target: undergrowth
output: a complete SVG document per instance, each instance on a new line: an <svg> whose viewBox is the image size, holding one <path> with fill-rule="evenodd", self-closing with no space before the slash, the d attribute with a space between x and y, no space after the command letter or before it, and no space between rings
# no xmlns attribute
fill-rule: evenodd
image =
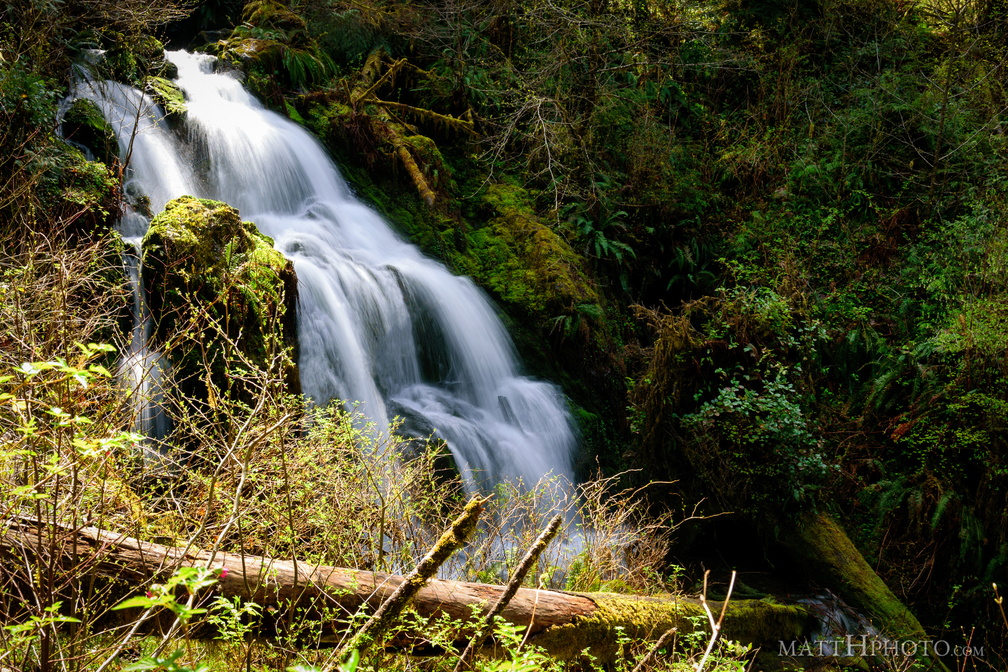
<svg viewBox="0 0 1008 672"><path fill-rule="evenodd" d="M257 367L223 331L205 339L226 351L230 377L242 380L240 396L208 379L207 398L185 398L165 379L162 407L171 418L172 433L159 442L133 432L138 405L113 372L126 338L112 308L126 299L108 239L77 247L52 245L47 239L8 262L0 293L0 309L9 325L0 380L0 497L2 543L0 665L7 669L74 670L324 669L452 669L460 654L459 635L465 619L422 619L408 611L386 641L359 660L343 663L324 648L323 629L349 633L362 614L342 613L321 603L310 606L215 597L210 589L225 573L199 565L146 576L120 572L101 546L79 542L78 532L90 529L195 553L295 559L299 562L396 573L410 571L466 503L458 479L439 468L437 445L410 452L401 438L381 432L341 405L305 408L303 398L285 392L283 344L279 337ZM663 572L675 521L647 514L642 493L623 489L617 476L577 485L551 480L532 487L501 485L488 500L478 534L440 570L444 578L501 583L514 571L517 558L559 509L567 520L562 538L541 555L525 582L528 587L665 594L679 587ZM546 656L519 627L499 622L488 655L474 661L475 670L596 669L602 664L587 657L568 663ZM629 669L650 645L625 638L614 669ZM688 664L693 648L681 648L676 657L659 657L648 670ZM399 639L404 631L420 632L422 640L404 648ZM723 661L734 666L739 654L729 653ZM411 648L437 657L408 656ZM113 344L93 344L99 335ZM180 318L179 331L193 327Z"/></svg>

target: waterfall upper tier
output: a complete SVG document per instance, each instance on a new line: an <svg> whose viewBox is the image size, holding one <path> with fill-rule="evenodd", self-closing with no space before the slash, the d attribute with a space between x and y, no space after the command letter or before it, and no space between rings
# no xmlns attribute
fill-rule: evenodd
<svg viewBox="0 0 1008 672"><path fill-rule="evenodd" d="M418 431L430 428L447 442L469 487L520 479L529 486L548 474L570 478L575 438L565 399L556 386L521 376L514 346L485 294L468 278L455 276L399 236L374 210L357 200L317 140L298 125L263 107L230 73L216 73L212 57L174 52L169 57L178 67L178 86L186 93L187 115L180 127L170 129L161 110L136 89L112 82L81 83L75 95L93 99L118 132L121 159L127 167L126 192L134 203L149 203L149 214L160 212L169 200L184 195L225 201L275 241L275 248L293 261L299 281L298 330L302 391L318 405L337 398L353 405L381 428L388 428L391 415L400 415ZM149 220L134 206L122 219L123 235L137 240Z"/></svg>

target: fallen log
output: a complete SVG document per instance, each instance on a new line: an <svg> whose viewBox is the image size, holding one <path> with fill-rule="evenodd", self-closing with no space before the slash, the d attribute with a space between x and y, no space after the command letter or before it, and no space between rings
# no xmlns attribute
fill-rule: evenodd
<svg viewBox="0 0 1008 672"><path fill-rule="evenodd" d="M504 609L520 588L528 572L537 561L539 557L559 531L563 521L563 514L556 514L525 554L512 574L507 584L499 597L488 612L484 615L483 620L472 639L468 642L455 667L453 672L461 672L466 669L473 656L483 645L492 632L495 623L495 619Z"/></svg>
<svg viewBox="0 0 1008 672"><path fill-rule="evenodd" d="M148 583L165 581L180 566L201 566L221 570L217 584L205 590L204 603L216 594L253 601L264 608L260 636L274 636L293 608L299 624L310 618L317 622L312 641L301 642L303 646L338 646L347 636L345 625L355 614L371 613L401 585L403 576L256 556L170 547L89 526L52 534L52 529L27 520L11 520L0 541L3 583L25 581L35 568L59 565L66 572L78 571L81 577L114 579L118 597L124 598L144 592ZM604 593L578 593L520 588L500 615L510 623L528 629L529 640L559 658L576 658L586 649L603 661L615 656L618 629L633 639L655 640L671 628L684 635L698 629L706 631L706 617L699 601L675 596L651 597ZM804 608L754 600L740 600L729 603L721 634L723 638L777 648L777 641L801 639L815 628L816 618ZM449 618L467 625L459 629L458 642L471 637L478 622L503 593L504 586L434 579L416 593L411 607L423 618ZM403 632L393 642L410 644ZM708 603L717 612L721 605Z"/></svg>

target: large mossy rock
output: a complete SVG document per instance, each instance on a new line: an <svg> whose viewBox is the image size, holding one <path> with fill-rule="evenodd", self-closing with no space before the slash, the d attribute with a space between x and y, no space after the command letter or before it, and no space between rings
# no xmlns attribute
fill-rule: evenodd
<svg viewBox="0 0 1008 672"><path fill-rule="evenodd" d="M36 195L44 205L44 215L58 225L63 234L73 236L82 235L87 236L96 231L109 231L115 222L119 206L118 183L114 174L107 165L99 161L89 161L81 150L62 142L57 142L44 149L37 158L44 160L45 169L39 176L36 186Z"/></svg>
<svg viewBox="0 0 1008 672"><path fill-rule="evenodd" d="M573 250L568 243L536 215L530 196L524 189L501 183L491 184L481 199L486 224L469 235L472 257L476 262L474 277L502 300L530 315L543 316L547 319L566 318L563 326L566 331L576 330L584 319L599 319L602 314L599 295L584 271L584 259Z"/></svg>
<svg viewBox="0 0 1008 672"><path fill-rule="evenodd" d="M249 387L239 381L246 371L257 369L285 382L288 392L299 392L296 329L297 280L292 263L272 247L272 240L258 232L252 223L242 221L236 209L220 202L187 196L169 202L164 211L154 218L142 243L143 284L153 322L154 343L170 357L178 390L191 399L211 400L224 394L241 400L251 394Z"/></svg>

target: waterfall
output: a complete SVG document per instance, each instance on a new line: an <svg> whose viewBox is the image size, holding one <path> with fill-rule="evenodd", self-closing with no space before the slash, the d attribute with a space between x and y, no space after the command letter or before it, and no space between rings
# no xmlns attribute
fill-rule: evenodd
<svg viewBox="0 0 1008 672"><path fill-rule="evenodd" d="M298 320L302 390L317 405L338 398L354 405L379 427L387 429L393 415L402 417L418 436L432 431L446 441L469 489L510 480L532 485L548 474L570 478L574 435L564 398L555 386L521 376L514 347L487 297L468 278L455 276L402 239L374 210L357 200L319 143L301 127L266 109L230 73L215 73L212 57L171 51L169 58L179 67L178 85L186 95L188 111L182 127L170 129L158 107L136 89L113 82L83 82L72 95L92 99L117 131L122 161L128 166L124 190L131 203L151 206L128 205L119 228L127 242L139 246L151 213L158 213L170 199L186 194L228 202L274 240L276 248L293 261L299 280ZM138 308L136 342L126 362L131 369L157 372L159 356L146 350L143 311ZM143 430L157 433L158 414L149 412Z"/></svg>

